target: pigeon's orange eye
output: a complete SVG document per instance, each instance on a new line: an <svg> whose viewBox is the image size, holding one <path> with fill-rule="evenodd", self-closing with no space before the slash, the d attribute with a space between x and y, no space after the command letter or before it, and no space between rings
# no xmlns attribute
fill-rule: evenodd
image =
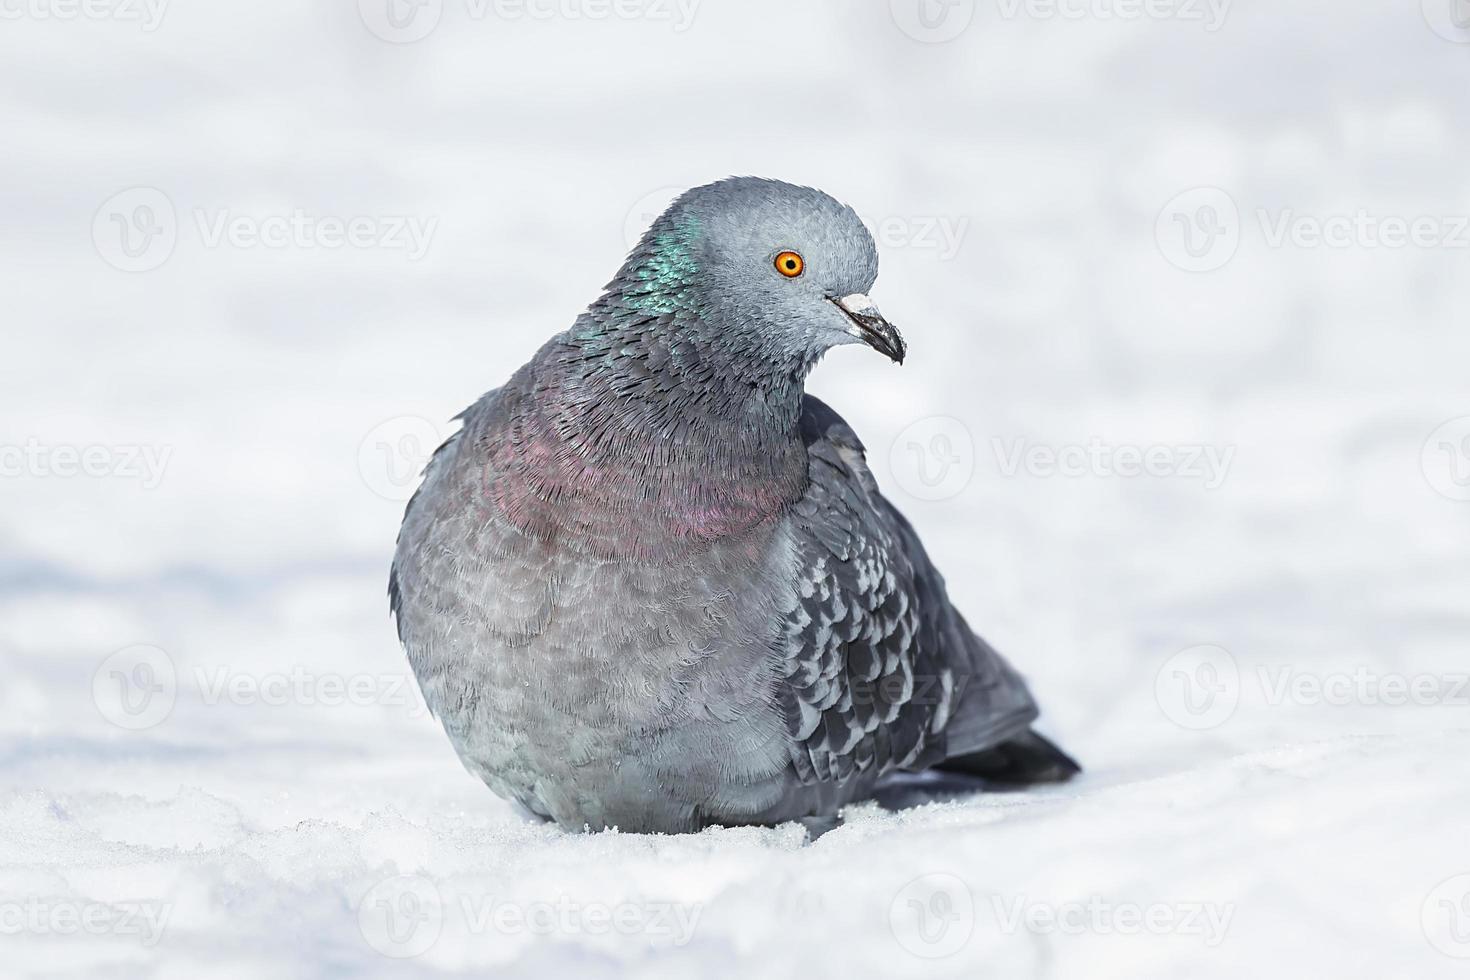
<svg viewBox="0 0 1470 980"><path fill-rule="evenodd" d="M804 270L805 265L803 257L799 253L787 250L782 252L776 256L775 263L776 269L784 276L791 278L799 277Z"/></svg>

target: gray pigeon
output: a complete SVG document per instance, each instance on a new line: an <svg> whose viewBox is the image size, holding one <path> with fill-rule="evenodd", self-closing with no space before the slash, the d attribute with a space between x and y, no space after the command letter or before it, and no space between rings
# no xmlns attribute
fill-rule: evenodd
<svg viewBox="0 0 1470 980"><path fill-rule="evenodd" d="M831 408L804 392L805 377L828 348L863 342L901 364L906 344L867 296L877 274L876 246L856 213L820 191L765 179L732 178L688 191L654 222L599 300L509 379L462 413L463 427L434 454L402 525L388 588L400 638L426 698L466 767L498 794L565 828L684 833L708 826L828 820L891 773L936 767L1013 785L1062 780L1079 771L1074 761L1029 728L1038 710L1020 675L964 622L911 526L878 490L857 435Z"/></svg>

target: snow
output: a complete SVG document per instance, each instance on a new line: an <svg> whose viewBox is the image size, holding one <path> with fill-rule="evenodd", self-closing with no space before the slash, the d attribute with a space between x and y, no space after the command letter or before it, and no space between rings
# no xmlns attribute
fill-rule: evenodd
<svg viewBox="0 0 1470 980"><path fill-rule="evenodd" d="M629 976L1365 977L1461 977L1470 953L1470 687L1467 683L1470 309L1456 219L1469 213L1465 31L1426 3L1147 4L1178 16L1121 16L1128 4L959 3L974 19L945 43L906 4L632 4L642 15L532 17L511 6L452 0L421 40L389 44L374 5L29 3L6 6L0 103L9 178L0 189L6 376L0 395L0 914L5 975L46 977ZM905 332L911 355L902 369L857 348L835 351L811 382L862 434L879 481L919 528L968 618L1026 671L1045 708L1044 728L1088 767L1079 782L1029 793L958 796L924 779L847 812L845 825L811 843L799 827L714 829L695 836L571 835L523 819L466 773L418 699L385 611L386 562L413 471L456 412L509 373L594 296L645 217L680 188L734 172L812 182L853 202L876 230L884 267L873 297ZM1217 251L1184 252L1176 223L1208 209L1235 232ZM1423 219L1437 243L1390 247L1384 221ZM131 219L167 232L140 252L120 235ZM1311 244L1332 227L1347 228L1348 245Z"/></svg>

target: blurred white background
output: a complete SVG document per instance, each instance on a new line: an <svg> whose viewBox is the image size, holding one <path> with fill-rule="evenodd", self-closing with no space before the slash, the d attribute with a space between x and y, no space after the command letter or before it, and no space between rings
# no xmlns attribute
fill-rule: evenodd
<svg viewBox="0 0 1470 980"><path fill-rule="evenodd" d="M1470 682L1470 170L1470 5L1463 0L806 0L257 0L0 0L4 382L0 391L0 923L8 970L34 976L641 975L1128 977L1460 977L1470 956ZM870 220L883 260L875 296L911 342L904 368L853 347L832 354L809 383L863 436L878 480L919 528L967 618L1031 677L1051 732L1088 766L1083 780L1048 792L984 797L893 812L869 804L810 847L798 829L713 830L694 837L571 836L523 821L467 773L417 701L383 596L393 539L418 467L459 410L502 380L599 293L633 238L678 190L734 173L777 177L828 189Z"/></svg>

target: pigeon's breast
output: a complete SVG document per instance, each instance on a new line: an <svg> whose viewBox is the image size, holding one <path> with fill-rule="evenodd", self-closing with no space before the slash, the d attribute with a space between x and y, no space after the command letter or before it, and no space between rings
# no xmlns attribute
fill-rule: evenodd
<svg viewBox="0 0 1470 980"><path fill-rule="evenodd" d="M482 489L493 476L482 447L467 443L433 466L404 523L395 564L402 640L426 696L467 766L498 791L564 823L636 823L623 814L628 806L687 807L716 796L733 778L746 785L775 784L786 765L788 745L784 721L774 706L776 630L790 587L779 570L792 567L783 520L775 516L734 534L653 557L600 557L557 534L541 535L512 521Z"/></svg>

